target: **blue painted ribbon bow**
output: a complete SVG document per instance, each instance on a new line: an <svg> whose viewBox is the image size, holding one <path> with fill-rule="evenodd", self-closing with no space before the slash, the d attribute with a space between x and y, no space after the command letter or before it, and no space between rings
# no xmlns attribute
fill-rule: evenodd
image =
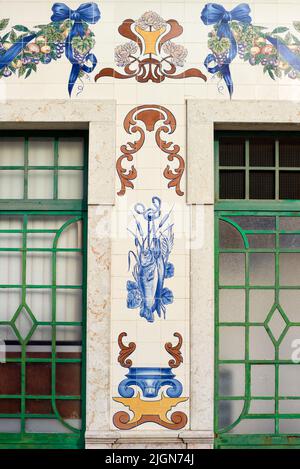
<svg viewBox="0 0 300 469"><path fill-rule="evenodd" d="M77 59L75 59L73 52L72 39L76 36L84 37L84 31L83 22L94 24L98 22L101 17L101 13L96 3L87 3L81 4L77 10L73 10L63 3L55 3L52 7L53 13L51 17L51 21L56 22L60 22L69 19L74 21L73 25L66 39L65 46L65 54L69 61L71 62L72 66L71 72L69 77L68 88L69 95L71 96L72 90L81 70L87 73L91 73L97 65L97 59L94 54L90 53L85 56L85 62L90 61L92 65L90 67L84 64L80 64Z"/></svg>
<svg viewBox="0 0 300 469"><path fill-rule="evenodd" d="M94 54L90 53L85 56L85 62L89 61L93 64L89 68L87 65L78 63L73 54L72 39L76 36L83 37L84 33L83 21L93 25L100 19L101 15L98 6L94 3L84 3L76 10L71 9L63 3L55 3L52 8L53 13L51 17L51 21L58 22L68 19L74 21L73 25L66 40L65 53L68 59L72 63L72 67L69 79L68 88L69 95L71 96L72 90L81 70L87 73L91 73L97 65L97 60ZM30 42L38 35L35 33L22 38L22 41L14 43L3 55L0 55L0 70L10 64L27 45Z"/></svg>
<svg viewBox="0 0 300 469"><path fill-rule="evenodd" d="M204 63L208 71L213 74L220 72L223 77L231 97L233 93L233 83L230 70L230 63L233 61L237 54L237 44L229 24L232 21L237 21L246 24L250 24L252 20L249 14L251 11L249 5L244 3L239 5L229 12L221 5L214 3L210 3L206 4L201 14L201 19L205 25L218 24L217 35L219 39L224 37L230 39L230 48L227 59L225 64L221 65L209 66L210 62L216 62L216 58L214 54L209 54L206 58Z"/></svg>

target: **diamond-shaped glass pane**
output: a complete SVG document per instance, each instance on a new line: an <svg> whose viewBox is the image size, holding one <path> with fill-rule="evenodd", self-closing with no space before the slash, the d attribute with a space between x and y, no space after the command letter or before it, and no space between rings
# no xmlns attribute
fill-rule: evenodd
<svg viewBox="0 0 300 469"><path fill-rule="evenodd" d="M24 340L27 338L31 331L34 326L34 323L30 315L25 307L23 307L20 311L17 317L14 322L15 327L19 333L22 339Z"/></svg>
<svg viewBox="0 0 300 469"><path fill-rule="evenodd" d="M267 325L269 328L271 333L276 341L278 341L281 337L287 326L287 323L283 313L280 308L275 308L272 314L267 323Z"/></svg>

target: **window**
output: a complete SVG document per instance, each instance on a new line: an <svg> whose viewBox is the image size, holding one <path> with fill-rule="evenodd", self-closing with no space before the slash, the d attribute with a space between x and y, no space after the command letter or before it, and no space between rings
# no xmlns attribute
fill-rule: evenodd
<svg viewBox="0 0 300 469"><path fill-rule="evenodd" d="M215 419L216 447L221 448L231 447L240 448L245 447L282 446L298 447L300 440L300 366L294 354L300 334L299 306L300 302L300 180L300 152L299 137L295 134L229 134L216 135L216 163L217 201L215 207L215 284L216 288L215 321L215 365L216 369L215 396ZM235 199L240 199L238 207Z"/></svg>
<svg viewBox="0 0 300 469"><path fill-rule="evenodd" d="M84 441L85 345L86 263L86 203L87 135L83 132L24 132L0 132L0 339L5 346L5 361L0 364L0 447L25 446L33 447L42 443L49 447L81 447Z"/></svg>
<svg viewBox="0 0 300 469"><path fill-rule="evenodd" d="M288 135L284 133L268 134L264 132L238 134L234 133L217 134L216 149L218 200L231 200L235 199L244 200L300 200L300 136L296 133Z"/></svg>

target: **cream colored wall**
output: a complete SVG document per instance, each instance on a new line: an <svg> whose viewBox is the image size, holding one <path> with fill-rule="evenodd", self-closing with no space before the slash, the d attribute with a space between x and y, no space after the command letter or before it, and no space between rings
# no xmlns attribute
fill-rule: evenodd
<svg viewBox="0 0 300 469"><path fill-rule="evenodd" d="M115 444L154 444L185 446L201 445L208 448L211 443L213 427L212 395L213 385L213 220L213 153L212 140L214 123L228 120L238 122L248 115L246 122L268 122L274 110L272 101L289 101L296 103L300 96L300 82L285 78L274 82L257 67L251 67L237 58L231 66L235 89L231 104L224 86L222 93L218 87L218 80L207 73L203 63L209 51L207 47L207 35L211 28L203 25L199 17L206 1L152 0L123 1L103 0L97 2L103 18L91 28L97 36L94 51L99 63L79 96L75 85L72 99L79 107L82 100L87 107L89 100L115 100L117 104L115 131L110 124L93 123L93 133L104 132L106 141L115 142L116 157L120 156L120 146L136 138L125 133L123 122L127 113L137 106L147 104L164 106L174 114L178 126L170 138L178 145L187 165L182 182L183 196L178 196L173 188L167 189L167 180L161 175L166 163L166 156L157 147L152 134L147 132L145 146L133 157L138 173L134 190L128 188L124 197L116 196L120 180L111 178L113 161L102 161L101 156L106 144L103 140L96 150L97 158L90 160L90 204L116 204L108 210L92 208L90 212L90 238L94 243L90 252L91 283L89 287L90 298L97 296L89 313L89 334L95 338L105 333L103 352L95 343L89 350L90 375L88 390L87 442L91 447ZM163 345L168 341L174 341L173 332L180 332L185 340L182 350L184 362L174 373L184 386L183 395L190 398L175 409L186 413L189 419L186 429L172 432L149 422L127 432L117 430L112 423L114 412L127 409L111 400L126 372L117 362L117 337L122 330L127 333L127 340L137 343L137 351L131 356L135 366L166 366L169 359ZM126 306L126 281L132 279L127 264L127 254L134 244L126 229L130 220L130 212L136 202L141 202L149 208L153 195L161 197L163 215L174 205L175 243L170 260L175 264L175 277L165 282L174 294L174 303L167 306L167 320L157 318L152 325L139 317L138 310L129 310ZM126 41L118 32L119 25L127 18L138 19L146 10L153 10L166 19L176 19L183 27L183 34L174 40L187 48L188 54L184 70L195 66L208 76L207 84L199 78L176 80L167 79L161 83L137 83L134 79L122 80L104 77L94 84L94 75L105 67L114 67L114 47ZM67 85L71 65L65 56L57 62L38 66L38 72L27 79L12 77L0 80L0 117L7 100L27 100L29 110L33 100L68 100ZM299 1L249 0L253 22L272 29L279 25L290 26L295 19L300 18L300 6ZM0 0L1 17L11 18L10 25L21 23L29 27L50 21L52 1L44 0L28 1ZM105 295L107 284L102 282L101 271L111 268L111 308L104 307L98 314L99 295ZM105 218L112 233L105 233L105 253L97 235L97 230ZM186 99L199 100L195 106L192 100L187 147ZM196 227L196 245L190 246L191 225ZM63 105L56 115L57 121L65 120ZM221 2L228 11L240 2ZM250 115L247 100L257 100L255 106ZM67 6L77 9L80 2L69 1ZM295 108L289 117L292 121L299 113ZM45 108L40 114L40 121L49 109ZM103 256L105 260L104 264L96 265ZM97 107L92 107L97 122ZM108 315L111 325L109 337L108 330ZM197 123L198 127L192 126L192 121ZM107 239L111 235L111 245Z"/></svg>

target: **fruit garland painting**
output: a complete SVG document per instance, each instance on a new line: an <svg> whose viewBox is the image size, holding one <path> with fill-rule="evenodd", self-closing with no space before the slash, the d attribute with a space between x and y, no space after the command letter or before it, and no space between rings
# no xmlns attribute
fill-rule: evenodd
<svg viewBox="0 0 300 469"><path fill-rule="evenodd" d="M82 83L77 87L80 93L83 88L83 78L93 71L97 63L97 59L91 51L95 44L95 36L89 26L99 21L101 15L98 6L94 3L83 3L77 10L73 10L63 3L55 3L52 8L51 23L35 26L35 30L31 30L25 26L20 24L14 25L10 30L1 36L1 32L5 30L9 23L9 19L0 19L0 78L4 79L13 75L28 78L32 72L36 72L39 65L45 65L58 60L65 54L72 66L68 84L68 90L70 97L74 86L78 79Z"/></svg>
<svg viewBox="0 0 300 469"><path fill-rule="evenodd" d="M300 32L300 22L293 22L295 32L284 26L279 26L269 32L266 27L252 24L251 11L249 5L244 3L239 5L229 12L221 5L209 2L202 11L201 20L206 25L213 25L213 29L208 35L208 46L211 52L206 58L205 65L209 72L224 80L231 98L234 88L230 68L230 64L237 56L252 66L261 66L264 73L268 74L271 79L276 80L286 76L291 79L300 79L300 38L297 37L296 32Z"/></svg>

